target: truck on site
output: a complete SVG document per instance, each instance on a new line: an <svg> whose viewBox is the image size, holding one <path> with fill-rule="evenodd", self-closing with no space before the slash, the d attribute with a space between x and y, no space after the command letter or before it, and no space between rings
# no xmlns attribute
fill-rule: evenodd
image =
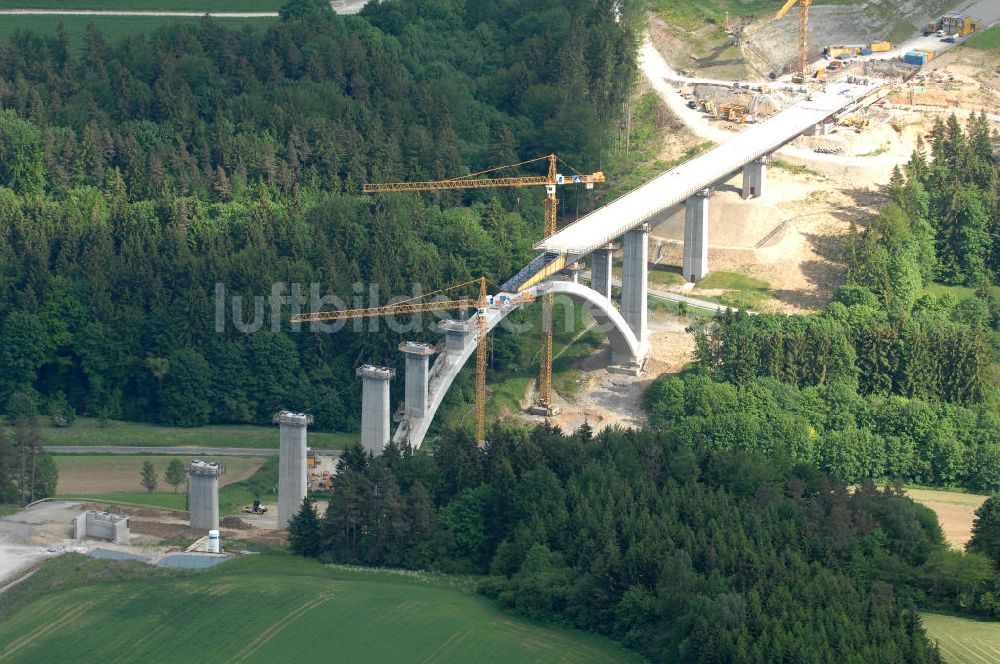
<svg viewBox="0 0 1000 664"><path fill-rule="evenodd" d="M867 56L877 53L884 53L892 50L892 44L888 41L876 41L868 44L858 45L832 45L824 48L823 55L827 60L843 59L847 59L858 56Z"/></svg>
<svg viewBox="0 0 1000 664"><path fill-rule="evenodd" d="M947 36L966 37L983 28L982 19L974 19L972 15L963 13L959 11L954 11L943 15L927 26L924 35L928 36L932 34L942 38Z"/></svg>

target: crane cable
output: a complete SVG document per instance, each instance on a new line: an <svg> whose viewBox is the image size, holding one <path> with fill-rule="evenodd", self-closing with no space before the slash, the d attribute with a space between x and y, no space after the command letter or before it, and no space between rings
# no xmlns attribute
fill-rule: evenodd
<svg viewBox="0 0 1000 664"><path fill-rule="evenodd" d="M454 182L505 169L516 168L528 164L548 159L550 155L546 155L536 158L530 159L513 164L496 167L484 170L453 178L442 180L439 182ZM578 175L584 175L582 173L556 155L557 160Z"/></svg>

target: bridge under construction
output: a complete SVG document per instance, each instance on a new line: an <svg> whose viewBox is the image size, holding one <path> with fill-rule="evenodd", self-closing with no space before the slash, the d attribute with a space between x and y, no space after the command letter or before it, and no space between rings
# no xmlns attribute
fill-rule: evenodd
<svg viewBox="0 0 1000 664"><path fill-rule="evenodd" d="M404 344L399 348L406 356L405 401L401 419L391 438L394 442L419 447L450 385L489 331L513 311L540 296L561 293L583 304L610 338L609 370L635 374L641 373L649 346L647 298L649 222L681 205L685 206L683 275L694 282L709 273L708 252L709 203L714 187L743 171L743 198L757 198L766 192L767 163L770 155L792 140L875 101L887 84L874 78L833 83L707 152L682 164L556 232L534 246L542 253L502 285L500 293L468 320L441 321L446 343L434 363L429 362L436 348L428 344ZM357 372L362 380L362 445L376 455L390 441L391 419L389 384L396 374L391 369L365 366ZM622 247L622 280L619 306L612 301L612 264L616 242ZM575 282L577 272L566 269L584 259L591 263L590 287Z"/></svg>

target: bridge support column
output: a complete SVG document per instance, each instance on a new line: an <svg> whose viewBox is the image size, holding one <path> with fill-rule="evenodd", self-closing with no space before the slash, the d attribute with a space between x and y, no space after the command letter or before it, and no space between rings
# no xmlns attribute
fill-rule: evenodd
<svg viewBox="0 0 1000 664"><path fill-rule="evenodd" d="M648 307L647 303L648 285L648 244L649 224L644 224L625 234L623 241L623 273L621 295L621 315L640 343L640 355L630 359L629 364L637 367L642 365L648 341ZM620 364L624 358L613 358Z"/></svg>
<svg viewBox="0 0 1000 664"><path fill-rule="evenodd" d="M746 165L743 171L743 188L742 195L743 199L753 198L763 196L766 184L766 177L768 158L769 157L765 156Z"/></svg>
<svg viewBox="0 0 1000 664"><path fill-rule="evenodd" d="M708 239L709 205L710 190L706 189L697 193L686 201L683 258L683 277L692 282L700 281L708 272Z"/></svg>
<svg viewBox="0 0 1000 664"><path fill-rule="evenodd" d="M363 365L357 369L356 374L362 379L361 445L375 456L379 456L390 439L390 412L389 381L396 375L392 368Z"/></svg>
<svg viewBox="0 0 1000 664"><path fill-rule="evenodd" d="M612 293L612 283L613 247L610 245L593 251L591 255L591 288L610 300Z"/></svg>
<svg viewBox="0 0 1000 664"><path fill-rule="evenodd" d="M285 528L290 520L299 510L307 489L306 468L307 427L312 421L312 416L288 411L281 411L274 416L274 422L278 424L280 433L279 442L278 510L277 521L278 528Z"/></svg>
<svg viewBox="0 0 1000 664"><path fill-rule="evenodd" d="M470 325L468 321L449 319L439 321L439 328L445 333L445 350L459 352L464 349L468 335L470 331Z"/></svg>
<svg viewBox="0 0 1000 664"><path fill-rule="evenodd" d="M406 355L405 380L405 403L406 415L411 418L422 418L427 411L428 399L429 358L434 352L434 347L430 344L411 342L403 342L398 349Z"/></svg>

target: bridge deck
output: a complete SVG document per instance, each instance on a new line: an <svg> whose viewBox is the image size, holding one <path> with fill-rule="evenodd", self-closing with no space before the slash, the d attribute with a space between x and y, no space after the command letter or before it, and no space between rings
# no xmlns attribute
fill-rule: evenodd
<svg viewBox="0 0 1000 664"><path fill-rule="evenodd" d="M767 120L740 133L716 148L683 164L587 215L535 245L537 250L580 258L618 238L660 212L681 203L693 195L738 171L751 162L774 151L818 123L869 96L884 85L883 81L873 79L868 85L840 83L828 85L826 93L814 93L813 100L803 100L776 114Z"/></svg>

